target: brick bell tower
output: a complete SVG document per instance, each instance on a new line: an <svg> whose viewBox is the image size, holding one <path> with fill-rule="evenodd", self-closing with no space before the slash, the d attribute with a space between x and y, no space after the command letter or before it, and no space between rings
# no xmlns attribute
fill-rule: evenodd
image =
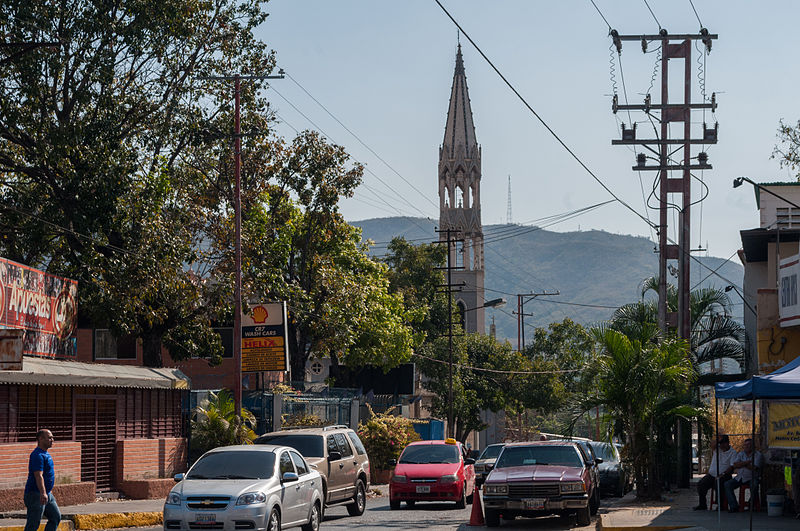
<svg viewBox="0 0 800 531"><path fill-rule="evenodd" d="M438 170L440 209L439 230L452 229L460 232L453 238L465 240L450 246L450 264L464 268L452 272L453 283L465 282L462 291L453 294L466 333L485 333L484 296L484 252L480 202L481 158L481 147L477 144L460 43L457 50L454 74L443 142L440 148ZM446 233L440 233L440 240L447 240ZM454 315L454 320L460 317Z"/></svg>

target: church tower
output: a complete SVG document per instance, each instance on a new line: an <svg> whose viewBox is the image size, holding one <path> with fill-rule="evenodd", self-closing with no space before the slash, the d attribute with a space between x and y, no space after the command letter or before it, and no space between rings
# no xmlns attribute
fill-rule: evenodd
<svg viewBox="0 0 800 531"><path fill-rule="evenodd" d="M453 283L465 282L462 291L453 293L465 331L485 333L484 300L484 253L480 203L481 147L477 144L460 43L457 50L455 67L443 143L440 148L438 169L440 210L439 230L458 230L450 239L464 239L450 247L450 265L464 268L452 272ZM440 240L447 240L447 234L440 232Z"/></svg>

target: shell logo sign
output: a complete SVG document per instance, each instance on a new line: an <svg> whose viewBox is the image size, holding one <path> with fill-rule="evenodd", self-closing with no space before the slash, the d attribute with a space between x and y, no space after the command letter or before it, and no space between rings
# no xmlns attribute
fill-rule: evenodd
<svg viewBox="0 0 800 531"><path fill-rule="evenodd" d="M288 346L286 341L287 333L286 302L258 304L242 315L242 330L241 355L243 372L280 371L288 371Z"/></svg>
<svg viewBox="0 0 800 531"><path fill-rule="evenodd" d="M0 257L0 328L25 330L23 341L23 354L47 357L74 357L76 353L76 340L72 337L77 321L77 282L4 259Z"/></svg>

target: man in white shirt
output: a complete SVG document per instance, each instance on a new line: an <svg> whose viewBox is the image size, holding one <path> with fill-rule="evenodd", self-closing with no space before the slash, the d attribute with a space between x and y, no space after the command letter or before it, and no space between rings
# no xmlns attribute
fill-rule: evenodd
<svg viewBox="0 0 800 531"><path fill-rule="evenodd" d="M743 449L738 455L733 465L736 470L736 477L723 483L728 502L729 512L738 512L738 503L733 490L744 484L750 486L750 496L753 501L758 494L758 484L763 463L763 457L761 453L754 450L753 440L749 438L743 442Z"/></svg>
<svg viewBox="0 0 800 531"><path fill-rule="evenodd" d="M698 483L697 487L699 498L699 504L693 510L707 510L707 504L706 496L709 489L714 489L719 495L718 485L724 485L726 481L732 479L731 475L734 469L733 465L739 453L731 447L728 435L719 435L718 444L711 443L714 451L708 472L702 477Z"/></svg>

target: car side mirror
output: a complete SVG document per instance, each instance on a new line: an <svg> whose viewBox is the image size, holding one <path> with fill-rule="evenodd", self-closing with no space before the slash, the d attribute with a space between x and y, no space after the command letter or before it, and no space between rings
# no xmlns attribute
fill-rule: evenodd
<svg viewBox="0 0 800 531"><path fill-rule="evenodd" d="M495 466L494 464L490 464L488 463L484 465L486 470L493 470Z"/></svg>
<svg viewBox="0 0 800 531"><path fill-rule="evenodd" d="M467 465L474 465L475 461L476 460L472 458L468 458L464 460L464 464Z"/></svg>
<svg viewBox="0 0 800 531"><path fill-rule="evenodd" d="M598 465L603 463L605 459L598 457L597 456L595 460Z"/></svg>
<svg viewBox="0 0 800 531"><path fill-rule="evenodd" d="M286 483L297 481L299 480L299 476L295 473L291 472L285 472L282 477L282 481Z"/></svg>
<svg viewBox="0 0 800 531"><path fill-rule="evenodd" d="M341 453L337 451L331 451L330 453L329 451L328 459L329 461L333 461L340 460L342 457Z"/></svg>
<svg viewBox="0 0 800 531"><path fill-rule="evenodd" d="M389 465L394 467L395 466L397 465L397 459L390 459L388 462Z"/></svg>
<svg viewBox="0 0 800 531"><path fill-rule="evenodd" d="M176 474L175 474L173 478L176 483L181 481L184 479L185 475L186 474L180 473Z"/></svg>

